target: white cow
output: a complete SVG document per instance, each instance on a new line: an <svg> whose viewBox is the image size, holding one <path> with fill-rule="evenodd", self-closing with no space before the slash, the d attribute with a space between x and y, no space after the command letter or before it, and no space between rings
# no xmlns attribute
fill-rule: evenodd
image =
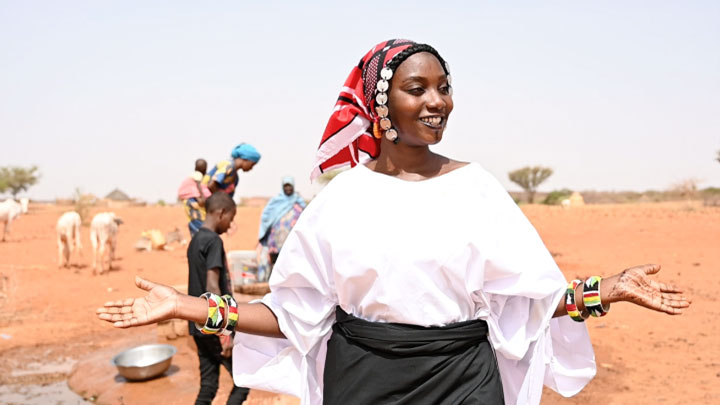
<svg viewBox="0 0 720 405"><path fill-rule="evenodd" d="M82 250L80 231L82 221L80 215L74 211L70 211L64 213L58 220L56 224L58 248L58 267L69 267L70 263L70 255L76 248L81 254Z"/></svg>
<svg viewBox="0 0 720 405"><path fill-rule="evenodd" d="M91 223L90 237L93 248L93 274L96 274L97 262L98 253L100 257L100 274L105 273L105 251L108 247L108 270L112 268L112 261L114 258L117 242L118 226L123 221L112 212L103 212L95 215Z"/></svg>
<svg viewBox="0 0 720 405"><path fill-rule="evenodd" d="M6 241L6 235L9 231L12 223L14 219L20 216L23 211L22 205L12 199L8 199L0 204L0 223L5 223L2 237L2 241Z"/></svg>

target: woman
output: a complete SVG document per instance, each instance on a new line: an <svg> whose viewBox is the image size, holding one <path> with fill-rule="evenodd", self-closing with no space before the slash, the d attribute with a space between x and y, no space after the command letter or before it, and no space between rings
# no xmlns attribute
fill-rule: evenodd
<svg viewBox="0 0 720 405"><path fill-rule="evenodd" d="M226 193L233 197L239 180L237 173L240 169L244 172L250 171L259 161L261 156L255 147L249 144L241 143L232 150L230 160L224 160L217 163L204 177L202 183L207 186L211 193L221 191Z"/></svg>
<svg viewBox="0 0 720 405"><path fill-rule="evenodd" d="M270 280L271 292L259 303L240 305L234 353L235 384L297 394L304 404L386 403L419 404L538 404L544 383L565 396L576 394L596 373L590 338L582 322L587 311L597 316L605 314L612 302L626 301L671 314L679 314L690 304L678 289L649 279L660 268L656 264L634 267L601 281L591 277L587 282L568 285L539 236L499 183L477 164L456 161L432 152L429 147L440 141L453 106L451 81L448 66L433 47L404 40L389 40L374 47L353 70L346 81L320 145L315 174L349 163L355 167L337 176L308 206L286 241ZM108 303L98 310L99 317L123 328L175 317L206 323L209 303L179 294L174 289L137 278L136 285L150 293L143 298Z"/></svg>
<svg viewBox="0 0 720 405"><path fill-rule="evenodd" d="M207 162L203 159L197 159L195 163L195 170L192 176L185 179L181 184L178 190L178 199L182 201L188 221L188 227L191 237L195 235L202 225L205 219L205 201L210 196L210 192L206 186L202 184L202 180L207 170Z"/></svg>
<svg viewBox="0 0 720 405"><path fill-rule="evenodd" d="M266 281L286 239L291 230L295 225L306 204L301 196L294 190L294 177L288 175L282 179L282 192L270 200L262 212L258 238L258 281Z"/></svg>

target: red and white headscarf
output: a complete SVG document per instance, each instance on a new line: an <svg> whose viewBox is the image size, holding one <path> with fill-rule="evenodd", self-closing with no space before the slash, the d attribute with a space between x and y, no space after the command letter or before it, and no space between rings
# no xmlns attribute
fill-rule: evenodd
<svg viewBox="0 0 720 405"><path fill-rule="evenodd" d="M327 125L317 152L315 165L311 175L311 181L326 171L340 168L349 164L353 167L359 163L363 163L378 156L380 152L380 139L373 137L372 124L378 120L375 110L375 101L374 96L377 83L380 77L380 72L394 56L416 44L412 40L394 39L380 43L371 49L352 70L341 91L329 121Z"/></svg>

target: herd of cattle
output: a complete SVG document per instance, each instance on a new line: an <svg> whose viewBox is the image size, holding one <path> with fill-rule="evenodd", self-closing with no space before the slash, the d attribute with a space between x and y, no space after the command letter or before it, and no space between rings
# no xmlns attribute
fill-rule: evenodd
<svg viewBox="0 0 720 405"><path fill-rule="evenodd" d="M114 259L118 233L118 225L122 224L122 220L112 212L100 212L93 217L90 227L90 239L93 250L93 274L97 274L98 260L101 274L112 268L112 260ZM75 251L82 254L82 245L80 233L82 222L81 217L76 211L70 211L62 214L57 222L58 267L70 267L70 255ZM19 203L12 198L0 203L0 223L4 223L2 241L5 241L13 221L21 215L28 213L28 199L21 199Z"/></svg>

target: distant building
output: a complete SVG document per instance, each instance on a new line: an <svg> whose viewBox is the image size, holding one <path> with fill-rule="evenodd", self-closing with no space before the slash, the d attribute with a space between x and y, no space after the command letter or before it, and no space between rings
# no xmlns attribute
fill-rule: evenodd
<svg viewBox="0 0 720 405"><path fill-rule="evenodd" d="M581 206L585 205L584 199L580 193L576 191L572 193L573 194L569 197L570 205L573 206Z"/></svg>
<svg viewBox="0 0 720 405"><path fill-rule="evenodd" d="M134 198L129 197L126 193L121 190L117 188L107 194L103 200L104 205L105 205L109 208L121 208L131 206L144 206L147 204L143 201L140 201Z"/></svg>
<svg viewBox="0 0 720 405"><path fill-rule="evenodd" d="M120 189L117 188L115 189L105 196L105 199L113 201L130 201L132 200L127 194L120 190Z"/></svg>

